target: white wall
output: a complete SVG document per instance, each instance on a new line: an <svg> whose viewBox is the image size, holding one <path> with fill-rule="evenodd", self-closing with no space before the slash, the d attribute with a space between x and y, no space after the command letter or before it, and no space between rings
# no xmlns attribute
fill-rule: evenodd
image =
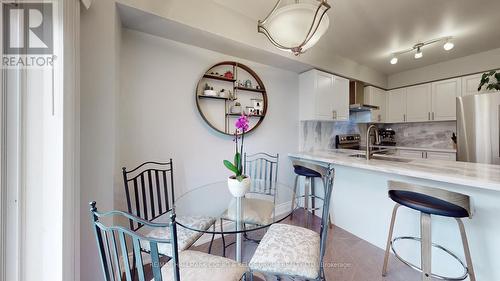
<svg viewBox="0 0 500 281"><path fill-rule="evenodd" d="M81 68L80 127L80 152L81 156L80 169L81 186L80 225L80 244L81 250L80 261L81 281L87 281L102 280L103 276L100 267L96 247L96 242L91 228L88 202L93 199L98 203L97 207L102 210L109 210L113 208L113 187L115 183L113 176L116 169L115 136L116 120L117 68L117 57L119 53L119 27L114 0L100 0L93 3L89 10L82 11L81 18Z"/></svg>
<svg viewBox="0 0 500 281"><path fill-rule="evenodd" d="M500 68L500 48L488 51L436 64L391 75L388 78L388 89L404 86L452 77L461 76L469 74L476 73L488 70Z"/></svg>
<svg viewBox="0 0 500 281"><path fill-rule="evenodd" d="M119 135L117 142L119 149L119 164L128 167L132 167L149 160L167 160L173 157L177 195L187 190L207 183L224 180L229 174L222 164L222 159L232 159L233 147L232 137L219 134L205 124L197 110L195 102L195 89L199 79L207 68L220 61L235 60L247 65L255 71L263 81L268 92L269 104L268 113L262 124L245 139L247 152L265 151L271 153L279 153L281 158L279 176L281 181L292 183L291 166L286 153L298 149L298 74L240 59L131 30L124 30L122 35L121 58L121 76L119 102ZM121 185L117 190L115 200L115 207L126 209L124 190Z"/></svg>

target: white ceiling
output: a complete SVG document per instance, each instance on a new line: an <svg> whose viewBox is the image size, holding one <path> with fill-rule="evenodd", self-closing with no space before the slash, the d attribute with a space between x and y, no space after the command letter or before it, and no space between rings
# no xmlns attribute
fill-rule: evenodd
<svg viewBox="0 0 500 281"><path fill-rule="evenodd" d="M500 47L500 17L498 13L500 9L500 0L329 0L333 8L329 11L330 23L330 29L318 44L310 51L339 55L353 60L387 74L391 74L440 62ZM211 0L243 16L256 21L265 17L274 4L275 0ZM424 57L418 60L414 59L412 53L401 56L397 65L389 65L390 53L408 48L420 41L425 41L443 36L454 36L455 49L449 52L444 51L441 44L430 45L424 49Z"/></svg>

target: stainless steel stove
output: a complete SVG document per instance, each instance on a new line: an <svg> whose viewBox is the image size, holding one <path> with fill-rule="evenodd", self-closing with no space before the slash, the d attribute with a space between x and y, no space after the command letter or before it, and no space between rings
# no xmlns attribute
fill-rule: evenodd
<svg viewBox="0 0 500 281"><path fill-rule="evenodd" d="M336 148L339 149L350 149L359 150L360 148L361 138L360 134L346 134L344 135L336 135L335 139L336 141Z"/></svg>

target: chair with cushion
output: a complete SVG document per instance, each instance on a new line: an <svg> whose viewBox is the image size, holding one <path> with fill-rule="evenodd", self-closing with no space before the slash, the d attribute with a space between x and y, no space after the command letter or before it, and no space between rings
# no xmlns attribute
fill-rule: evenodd
<svg viewBox="0 0 500 281"><path fill-rule="evenodd" d="M320 233L318 233L312 230L297 226L282 224L276 224L272 225L264 236L256 250L249 264L252 277L252 272L259 272L268 275L273 275L279 278L283 276L288 276L294 278L300 278L308 280L325 280L325 276L323 266L323 260L325 253L328 234L329 212L330 201L332 193L334 176L334 170L331 166L325 167L301 161L297 161L296 163L313 171L318 173L323 180L325 192L324 204L322 212Z"/></svg>
<svg viewBox="0 0 500 281"><path fill-rule="evenodd" d="M95 235L100 262L105 281L131 281L135 280L142 281L148 280L155 281L178 281L182 280L193 281L239 281L247 271L247 267L232 260L200 252L188 250L179 253L178 246L177 226L174 213L170 213L168 223L154 223L140 218L131 214L119 211L112 211L104 213L98 212L95 202L90 202L90 212L92 227ZM145 237L138 232L126 227L105 223L115 221L120 218L129 220L146 228L158 229L169 229L169 238ZM146 254L139 249L146 243L150 251ZM168 255L161 255L159 250L163 248L169 247ZM131 253L135 257L131 263Z"/></svg>
<svg viewBox="0 0 500 281"><path fill-rule="evenodd" d="M245 215L242 219L245 227L248 225L268 225L274 220L275 210L274 211L275 202L276 188L273 184L277 182L278 176L279 154L273 155L261 152L254 154L244 154L243 161L244 174L248 176L254 181L260 181L264 184L258 185L253 185L251 190L246 195L243 213ZM237 202L233 201L226 212L221 216L221 232L223 232L223 220L236 221L235 207L233 205ZM225 256L226 249L235 243L225 245L224 235L222 235L223 249L223 256ZM244 238L254 242L259 243L259 239L251 239L245 231ZM273 202L263 199L259 199L258 196L273 197Z"/></svg>
<svg viewBox="0 0 500 281"><path fill-rule="evenodd" d="M128 212L144 220L157 223L168 223L171 212L175 201L172 158L168 163L148 162L144 163L129 171L122 167ZM170 231L167 227L152 229L143 228L143 224L137 223L130 219L130 229L137 232L146 237L168 238ZM187 249L195 243L202 235L202 233L182 228L178 232L178 248L182 251ZM210 217L179 217L178 221L187 226L193 226L194 229L207 229L211 227L215 227L215 219ZM160 254L170 256L170 247L164 244L159 246ZM143 243L142 251L150 251L148 243ZM211 252L212 244L210 244L209 253Z"/></svg>
<svg viewBox="0 0 500 281"><path fill-rule="evenodd" d="M382 275L386 276L387 272L390 250L392 250L396 258L408 266L422 273L422 281L429 281L437 279L444 280L465 280L468 276L471 281L476 280L466 234L462 218L471 218L472 216L470 209L470 200L469 196L462 194L445 190L396 181L388 181L389 188L388 195L396 204L393 210L392 215L387 242ZM442 246L432 242L431 223L431 215L454 218L458 225L464 249L466 264L456 255L449 250ZM420 227L421 237L414 237L408 236L392 238L397 211L401 205L420 212ZM433 247L441 251L457 261L463 267L463 274L457 277L447 277L438 275L432 273L432 249ZM402 258L395 249L394 245L397 241L410 240L421 242L421 261L420 266L414 264Z"/></svg>

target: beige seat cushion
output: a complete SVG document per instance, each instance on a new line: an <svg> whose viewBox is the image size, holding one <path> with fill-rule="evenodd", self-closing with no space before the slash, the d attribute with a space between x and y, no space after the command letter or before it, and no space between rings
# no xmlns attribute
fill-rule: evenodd
<svg viewBox="0 0 500 281"><path fill-rule="evenodd" d="M243 205L242 212L242 218L244 223L260 225L267 225L273 222L273 218L274 204L272 201L262 199L250 198L244 198L242 204ZM236 203L235 199L233 199L225 213L223 214L222 218L233 221L237 220L236 219Z"/></svg>
<svg viewBox="0 0 500 281"><path fill-rule="evenodd" d="M178 249L182 251L190 247L204 233L190 230L178 225L177 227ZM178 217L177 221L182 224L191 227L195 229L206 230L215 222L215 218L200 216L192 216L188 217ZM146 237L151 237L165 239L170 239L170 230L168 227L156 228L152 228L144 226L137 232ZM163 244L158 244L158 250L160 254L171 256L171 245L162 243ZM159 223L166 223L170 221L170 213L167 213L152 221ZM150 251L150 244L146 241L141 241L141 248L147 251Z"/></svg>
<svg viewBox="0 0 500 281"><path fill-rule="evenodd" d="M180 253L179 254L180 280L193 281L236 281L240 280L244 273L248 271L247 267L235 261L225 258L204 253L196 251L187 250ZM173 269L171 261L162 267L161 272L164 281L169 281L173 280Z"/></svg>
<svg viewBox="0 0 500 281"><path fill-rule="evenodd" d="M311 230L305 228L283 224L274 224L269 229L261 241L252 259L249 264L250 269L254 271L282 275L294 276L309 279L314 279L319 276L320 268L320 238L319 234Z"/></svg>

